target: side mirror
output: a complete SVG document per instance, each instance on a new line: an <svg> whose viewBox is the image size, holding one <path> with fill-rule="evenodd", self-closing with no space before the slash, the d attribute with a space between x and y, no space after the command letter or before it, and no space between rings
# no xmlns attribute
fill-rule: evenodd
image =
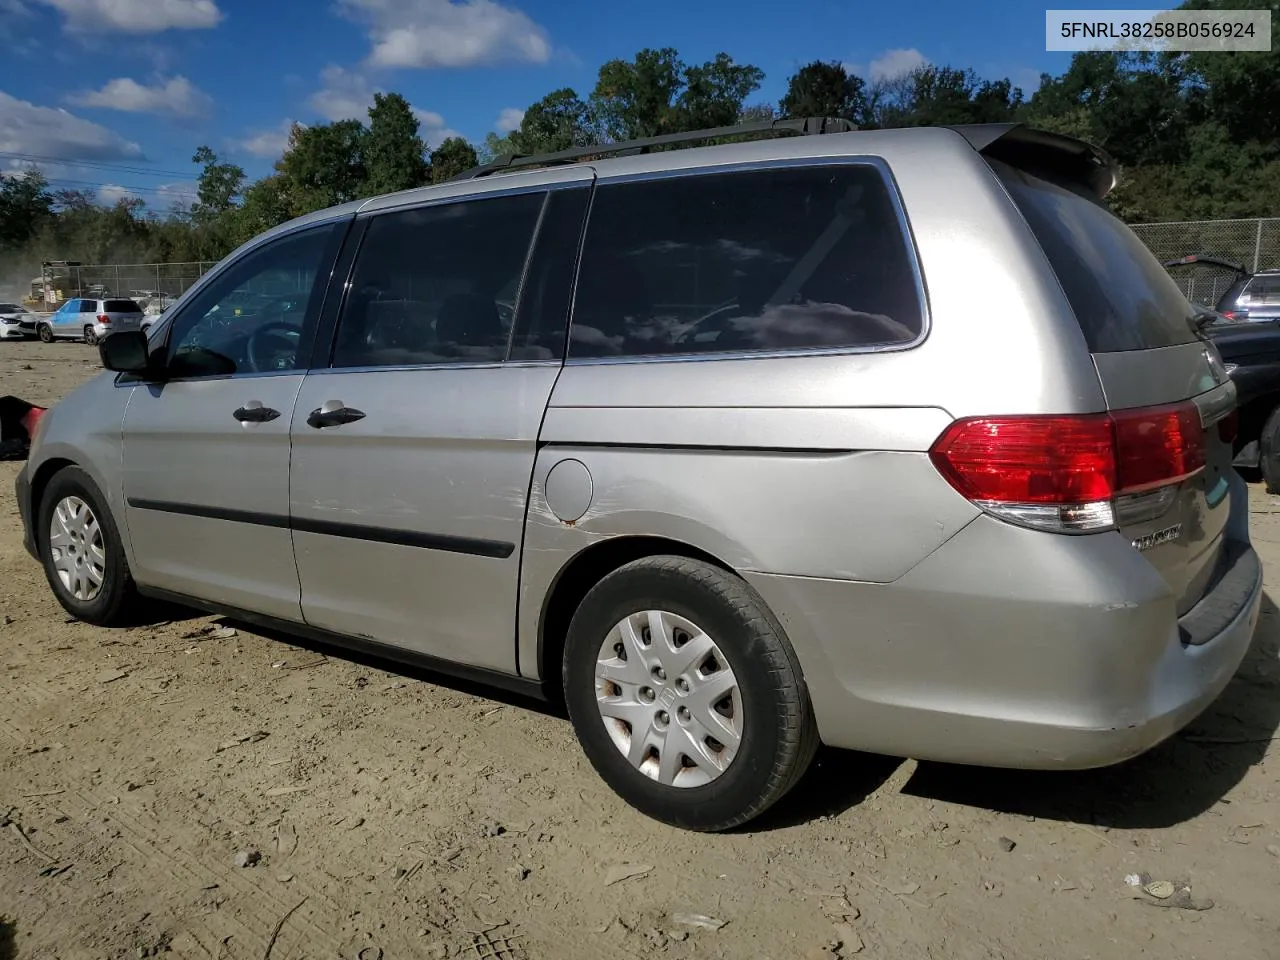
<svg viewBox="0 0 1280 960"><path fill-rule="evenodd" d="M122 331L105 336L98 345L102 365L108 370L127 373L144 374L152 371L147 334L142 331Z"/></svg>

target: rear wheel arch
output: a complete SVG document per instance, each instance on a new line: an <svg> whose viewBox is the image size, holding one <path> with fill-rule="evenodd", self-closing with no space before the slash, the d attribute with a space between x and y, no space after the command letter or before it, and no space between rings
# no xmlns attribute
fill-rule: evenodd
<svg viewBox="0 0 1280 960"><path fill-rule="evenodd" d="M574 555L559 571L546 594L538 621L538 673L547 697L558 703L561 698L561 669L569 623L587 593L607 575L631 562L650 556L673 555L701 560L737 576L732 567L716 556L690 544L661 536L619 535L594 543Z"/></svg>

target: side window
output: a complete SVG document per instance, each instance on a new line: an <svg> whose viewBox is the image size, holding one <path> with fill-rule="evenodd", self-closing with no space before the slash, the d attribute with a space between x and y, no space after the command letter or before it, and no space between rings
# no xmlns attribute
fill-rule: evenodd
<svg viewBox="0 0 1280 960"><path fill-rule="evenodd" d="M878 170L866 163L689 176L599 187L592 206L578 283L569 346L571 359L732 351L835 348L910 343L923 329L923 312L910 251L885 182Z"/></svg>
<svg viewBox="0 0 1280 960"><path fill-rule="evenodd" d="M583 226L590 196L590 189L576 187L551 191L538 233L533 256L525 281L509 355L509 360L563 360L574 275Z"/></svg>
<svg viewBox="0 0 1280 960"><path fill-rule="evenodd" d="M336 243L345 224L310 228L267 243L232 264L195 296L173 321L168 350L170 377L223 376L244 373L294 370L305 366L303 343L314 325Z"/></svg>
<svg viewBox="0 0 1280 960"><path fill-rule="evenodd" d="M79 312L82 314L92 314L96 316L97 313L98 301L94 300L82 300L80 303L80 308Z"/></svg>
<svg viewBox="0 0 1280 960"><path fill-rule="evenodd" d="M545 194L535 193L456 202L377 215L370 221L361 246L340 323L332 363L333 367L415 365L449 363L499 362L505 359L521 280Z"/></svg>

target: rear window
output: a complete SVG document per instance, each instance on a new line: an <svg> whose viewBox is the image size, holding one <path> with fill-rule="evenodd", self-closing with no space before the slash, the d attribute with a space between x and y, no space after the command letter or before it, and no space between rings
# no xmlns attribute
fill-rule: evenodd
<svg viewBox="0 0 1280 960"><path fill-rule="evenodd" d="M1176 283L1133 231L1096 201L1048 181L1000 163L990 163L1025 218L1055 272L1083 332L1091 352L1120 352L1158 348L1192 342L1197 339L1191 322L1194 310Z"/></svg>
<svg viewBox="0 0 1280 960"><path fill-rule="evenodd" d="M884 177L871 165L855 164L698 175L600 186L592 204L570 332L570 357L588 358L762 350L839 348L912 343L923 331L923 308L908 244Z"/></svg>
<svg viewBox="0 0 1280 960"><path fill-rule="evenodd" d="M1240 304L1245 305L1272 305L1280 303L1280 275L1268 275L1266 276L1255 276L1249 281L1240 298Z"/></svg>
<svg viewBox="0 0 1280 960"><path fill-rule="evenodd" d="M110 313L142 313L142 308L135 301L122 299L118 300L109 300L105 301L105 312Z"/></svg>

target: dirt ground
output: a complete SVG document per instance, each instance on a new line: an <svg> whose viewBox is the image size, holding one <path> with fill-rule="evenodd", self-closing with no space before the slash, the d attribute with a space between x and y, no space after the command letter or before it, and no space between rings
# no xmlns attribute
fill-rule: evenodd
<svg viewBox="0 0 1280 960"><path fill-rule="evenodd" d="M1280 618L1268 599L1253 651L1222 699L1182 735L1123 767L1080 774L1036 774L957 768L827 750L791 797L750 829L726 836L694 836L652 822L626 808L592 773L562 716L487 691L168 609L154 625L110 632L67 620L22 544L11 484L19 464L0 463L0 936L0 959L148 957L385 960L416 957L595 960L602 957L911 958L1280 958ZM50 403L97 369L95 352L79 344L0 343L0 392ZM1269 570L1280 564L1280 501L1254 488L1253 536ZM1189 886L1196 910L1170 907L1125 883L1134 873Z"/></svg>

